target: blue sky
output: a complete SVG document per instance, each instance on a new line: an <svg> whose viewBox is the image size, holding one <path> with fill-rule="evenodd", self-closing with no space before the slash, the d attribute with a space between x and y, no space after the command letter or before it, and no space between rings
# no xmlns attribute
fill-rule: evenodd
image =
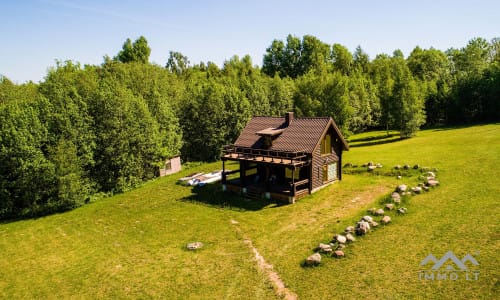
<svg viewBox="0 0 500 300"><path fill-rule="evenodd" d="M150 61L165 66L169 51L180 51L193 63L212 61L219 65L234 55L251 55L254 64L261 65L265 50L274 39L285 40L288 33L299 37L310 34L329 44L340 43L353 51L359 44L373 59L376 54L385 53L391 54L395 49L401 49L406 57L415 46L445 50L451 47L462 48L473 37L482 37L488 40L500 36L500 1L488 0L463 1L459 0L421 0L417 1L393 0L324 1L266 0L201 1L195 0L176 1L80 0L0 0L0 73L17 83L43 80L48 68L55 65L55 60L71 60L86 64L101 64L105 55L115 56L127 38L134 40L142 35L146 37L152 50Z"/></svg>

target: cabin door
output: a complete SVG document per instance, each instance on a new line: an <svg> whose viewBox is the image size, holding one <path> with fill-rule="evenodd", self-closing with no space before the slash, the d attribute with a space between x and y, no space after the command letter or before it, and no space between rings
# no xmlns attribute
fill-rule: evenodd
<svg viewBox="0 0 500 300"><path fill-rule="evenodd" d="M337 163L329 163L331 164L327 164L323 165L323 182L329 182L337 179L338 174L337 173Z"/></svg>

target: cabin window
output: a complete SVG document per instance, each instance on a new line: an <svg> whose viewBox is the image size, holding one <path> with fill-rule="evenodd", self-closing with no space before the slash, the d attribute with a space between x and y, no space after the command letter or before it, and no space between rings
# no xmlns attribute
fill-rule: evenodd
<svg viewBox="0 0 500 300"><path fill-rule="evenodd" d="M332 148L331 143L331 135L327 133L322 141L321 146L321 154L324 155L330 154L332 153L331 148Z"/></svg>
<svg viewBox="0 0 500 300"><path fill-rule="evenodd" d="M264 136L263 139L263 147L264 149L268 149L271 148L272 144L272 137L270 136Z"/></svg>
<svg viewBox="0 0 500 300"><path fill-rule="evenodd" d="M172 167L171 160L169 160L165 162L164 169L167 170L167 171L172 169Z"/></svg>

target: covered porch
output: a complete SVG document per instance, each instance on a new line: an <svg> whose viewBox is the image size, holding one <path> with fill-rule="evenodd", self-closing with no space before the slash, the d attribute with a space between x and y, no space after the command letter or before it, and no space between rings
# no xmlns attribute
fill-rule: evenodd
<svg viewBox="0 0 500 300"><path fill-rule="evenodd" d="M222 181L223 189L243 194L245 197L257 199L266 198L292 203L310 193L312 188L311 179L311 159L306 153L302 152L274 151L248 148L230 145L224 147L223 154L221 158L223 163ZM239 162L239 170L226 171L226 161L235 161Z"/></svg>

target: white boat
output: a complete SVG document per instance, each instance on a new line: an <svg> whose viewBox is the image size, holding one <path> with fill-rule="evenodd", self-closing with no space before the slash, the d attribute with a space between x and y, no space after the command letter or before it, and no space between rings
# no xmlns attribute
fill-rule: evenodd
<svg viewBox="0 0 500 300"><path fill-rule="evenodd" d="M179 181L181 184L188 185L192 185L194 179L203 175L205 173L201 172L197 172L199 173L193 173L179 179Z"/></svg>
<svg viewBox="0 0 500 300"><path fill-rule="evenodd" d="M219 181L222 179L222 170L218 170L220 171L215 171L210 173L204 174L202 176L195 178L199 180L196 184L198 186L203 186L209 183L211 183Z"/></svg>

